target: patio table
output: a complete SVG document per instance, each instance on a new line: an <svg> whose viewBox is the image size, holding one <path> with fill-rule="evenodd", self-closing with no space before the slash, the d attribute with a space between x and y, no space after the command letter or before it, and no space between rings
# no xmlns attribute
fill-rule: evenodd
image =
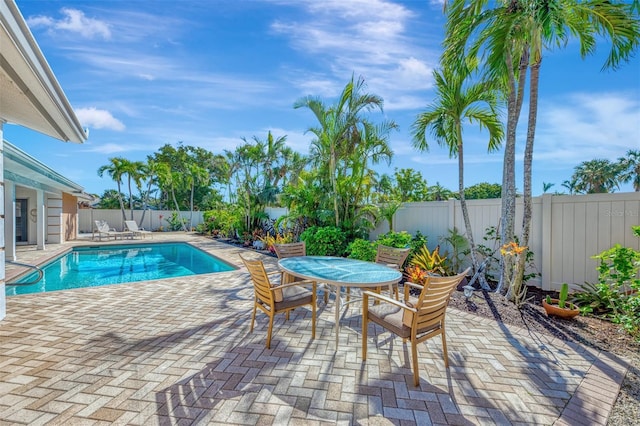
<svg viewBox="0 0 640 426"><path fill-rule="evenodd" d="M399 282L402 276L400 271L381 264L353 259L328 256L300 256L280 259L278 265L284 271L294 276L304 279L312 280L335 287L336 298L335 317L336 349L338 348L339 336L339 324L341 305L341 288L373 288L387 285L391 293L393 290L393 285Z"/></svg>

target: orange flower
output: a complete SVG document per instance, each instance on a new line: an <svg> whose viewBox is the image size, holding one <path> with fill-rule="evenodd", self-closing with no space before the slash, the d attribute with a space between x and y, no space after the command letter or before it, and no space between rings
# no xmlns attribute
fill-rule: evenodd
<svg viewBox="0 0 640 426"><path fill-rule="evenodd" d="M529 248L526 246L520 246L514 241L511 242L506 244L505 244L501 247L500 251L503 256L516 256L521 254Z"/></svg>

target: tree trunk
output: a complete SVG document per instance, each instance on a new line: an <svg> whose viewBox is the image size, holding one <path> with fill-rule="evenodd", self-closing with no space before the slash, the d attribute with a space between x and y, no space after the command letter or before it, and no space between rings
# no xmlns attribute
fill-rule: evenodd
<svg viewBox="0 0 640 426"><path fill-rule="evenodd" d="M507 132L503 165L503 173L500 240L501 245L507 244L513 240L515 233L515 204L516 199L515 176L515 158L516 132L523 100L524 84L526 80L526 71L528 67L528 51L525 51L520 61L518 79L516 83L511 54L506 53L509 80ZM503 256L500 259L500 276L496 292L503 292L506 278L512 270L512 262Z"/></svg>
<svg viewBox="0 0 640 426"><path fill-rule="evenodd" d="M464 180L464 161L462 137L461 123L458 122L456 126L457 138L458 144L457 148L459 181L459 193L462 212L465 226L465 230L470 248L470 252L473 268L475 273L478 273L479 265L476 255L476 248L473 236L468 209L465 197ZM478 278L481 286L485 290L490 290L483 273L481 272ZM460 271L455 271L453 272L457 273Z"/></svg>
<svg viewBox="0 0 640 426"><path fill-rule="evenodd" d="M126 215L124 204L124 202L122 198L121 186L119 180L117 184L118 188L118 198L122 214L123 220L123 221L127 220Z"/></svg>
<svg viewBox="0 0 640 426"><path fill-rule="evenodd" d="M524 205L523 214L522 233L520 245L528 248L529 242L532 212L532 164L533 150L537 120L538 93L539 85L539 73L541 61L540 60L531 66L529 98L529 108L527 137L524 154L523 167L523 199ZM520 290L523 284L523 277L525 272L526 262L526 250L518 259L518 273L514 278L514 294L510 294L511 298L517 298Z"/></svg>

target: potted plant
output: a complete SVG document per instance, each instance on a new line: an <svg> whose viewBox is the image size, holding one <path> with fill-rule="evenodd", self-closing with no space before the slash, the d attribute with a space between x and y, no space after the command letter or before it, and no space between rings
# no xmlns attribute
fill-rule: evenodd
<svg viewBox="0 0 640 426"><path fill-rule="evenodd" d="M572 303L567 301L569 287L567 283L563 283L559 295L559 299L552 299L549 295L541 302L547 314L567 319L573 318L580 313L578 306Z"/></svg>

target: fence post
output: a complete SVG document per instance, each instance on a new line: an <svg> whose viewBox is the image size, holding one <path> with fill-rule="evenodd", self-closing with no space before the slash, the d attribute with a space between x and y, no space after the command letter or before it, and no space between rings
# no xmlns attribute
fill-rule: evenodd
<svg viewBox="0 0 640 426"><path fill-rule="evenodd" d="M546 193L542 195L542 219L541 224L542 228L541 239L541 286L543 290L551 290L551 275L553 258L552 247L552 194Z"/></svg>

